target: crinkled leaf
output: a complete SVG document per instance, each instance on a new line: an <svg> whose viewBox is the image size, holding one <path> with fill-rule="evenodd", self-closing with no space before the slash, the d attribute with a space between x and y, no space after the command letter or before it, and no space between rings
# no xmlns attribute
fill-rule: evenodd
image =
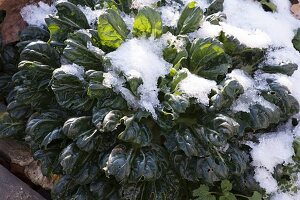
<svg viewBox="0 0 300 200"><path fill-rule="evenodd" d="M57 128L52 131L47 135L46 136L43 140L41 144L41 148L42 147L45 149L47 149L47 146L53 142L64 138L66 137L64 135L61 127L60 127L58 128Z"/></svg>
<svg viewBox="0 0 300 200"><path fill-rule="evenodd" d="M16 138L19 134L20 135L24 134L25 125L23 122L15 121L10 117L8 113L0 113L0 138L10 137L15 136Z"/></svg>
<svg viewBox="0 0 300 200"><path fill-rule="evenodd" d="M83 166L88 157L87 157L86 153L81 151L77 148L75 144L71 143L73 144L68 145L61 153L59 157L59 161L65 173L68 174L75 173L79 171Z"/></svg>
<svg viewBox="0 0 300 200"><path fill-rule="evenodd" d="M104 73L100 71L98 71L90 70L86 72L88 82L89 82L88 86L88 90L87 93L89 97L94 98L98 98L98 99L106 96L113 91L110 90L112 89L105 86L103 85L103 81L105 77L104 78Z"/></svg>
<svg viewBox="0 0 300 200"><path fill-rule="evenodd" d="M128 178L130 174L131 168L131 162L133 155L133 149L128 148L123 145L119 145L114 148L109 156L107 164L106 171L108 175L113 175L116 179L119 182L126 181Z"/></svg>
<svg viewBox="0 0 300 200"><path fill-rule="evenodd" d="M55 71L54 70L51 85L51 87L55 95L56 99L60 106L61 106L68 109L75 110L79 109L80 110L89 110L94 102L87 96L86 82L76 75L72 74L72 72L66 71L64 71L59 69Z"/></svg>
<svg viewBox="0 0 300 200"><path fill-rule="evenodd" d="M223 108L229 108L232 104L238 97L240 95L245 92L244 91L243 86L236 80L232 79L228 79L219 85L219 87L215 89L213 89L212 96L210 99L211 106L210 107L211 110L220 110Z"/></svg>
<svg viewBox="0 0 300 200"><path fill-rule="evenodd" d="M152 137L151 131L145 124L141 123L139 123L136 121L134 116L130 117L124 117L122 120L125 126L126 126L125 130L118 135L118 139L122 140L123 141L132 143L136 145L142 146L146 146L150 144Z"/></svg>
<svg viewBox="0 0 300 200"><path fill-rule="evenodd" d="M229 57L225 52L222 44L212 39L203 39L199 38L201 39L197 39L193 42L189 52L189 57L190 63L189 70L193 73L201 76L205 78L217 80L223 77L231 66L231 61Z"/></svg>
<svg viewBox="0 0 300 200"><path fill-rule="evenodd" d="M20 120L21 119L28 118L31 114L32 113L31 106L26 105L19 102L15 100L15 101L10 102L8 106L7 105L7 110L12 118Z"/></svg>
<svg viewBox="0 0 300 200"><path fill-rule="evenodd" d="M103 120L103 125L102 125L104 133L105 132L110 132L115 130L121 123L121 118L123 117L123 113L121 111L115 110L113 110L106 114L106 115Z"/></svg>
<svg viewBox="0 0 300 200"><path fill-rule="evenodd" d="M102 57L104 53L103 51L94 45L96 45L93 41L92 36L89 32L84 30L80 30L73 33L65 42L67 46L64 48L63 55L70 61L79 65L83 66L86 70L93 69L99 70L103 70L102 63L103 58Z"/></svg>
<svg viewBox="0 0 300 200"><path fill-rule="evenodd" d="M111 48L115 49L119 47L125 40L129 32L125 23L118 13L114 10L109 8L106 12L101 15L100 16L98 20L98 34L102 45Z"/></svg>
<svg viewBox="0 0 300 200"><path fill-rule="evenodd" d="M86 131L90 130L92 127L92 121L90 116L84 116L76 118L71 118L66 121L63 126L63 133L69 138L74 140L78 138L78 136L85 132Z"/></svg>
<svg viewBox="0 0 300 200"><path fill-rule="evenodd" d="M46 42L38 41L37 42L33 42L27 45L21 53L20 55L20 59L23 60L33 61L37 61L43 64L48 65L49 65L56 68L60 66L60 58L58 52L47 43Z"/></svg>
<svg viewBox="0 0 300 200"><path fill-rule="evenodd" d="M64 2L60 2L56 4L57 14L61 20L66 21L66 22L71 24L79 29L85 29L89 28L89 25L87 19L85 15L77 6L70 2L66 2L68 1Z"/></svg>
<svg viewBox="0 0 300 200"><path fill-rule="evenodd" d="M160 15L159 12L158 12L151 8L146 6L147 7L144 7L140 10L139 11L135 19L134 24L133 31L133 35L137 37L142 37L142 36L159 38L162 34L162 20Z"/></svg>

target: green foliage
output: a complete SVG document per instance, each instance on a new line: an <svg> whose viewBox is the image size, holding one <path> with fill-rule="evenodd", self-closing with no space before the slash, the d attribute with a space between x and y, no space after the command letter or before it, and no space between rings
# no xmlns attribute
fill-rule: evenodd
<svg viewBox="0 0 300 200"><path fill-rule="evenodd" d="M292 41L294 48L298 50L299 52L300 50L300 29L298 29L295 36L294 37Z"/></svg>
<svg viewBox="0 0 300 200"><path fill-rule="evenodd" d="M200 21L201 21L203 17L203 13L201 9L197 4L195 1L193 1L189 3L182 12L177 24L177 34L186 34L192 32L196 30L200 27Z"/></svg>
<svg viewBox="0 0 300 200"><path fill-rule="evenodd" d="M258 0L262 6L265 11L275 12L277 11L277 7L276 4L275 4L269 0Z"/></svg>
<svg viewBox="0 0 300 200"><path fill-rule="evenodd" d="M190 66L189 70L193 73L209 79L217 80L224 77L228 70L231 66L231 62L230 57L226 54L222 44L218 41L210 39L203 39L199 38L193 42L189 51L189 58Z"/></svg>
<svg viewBox="0 0 300 200"><path fill-rule="evenodd" d="M116 11L112 9L108 9L105 13L100 16L98 22L98 34L102 45L111 48L115 49L119 47L124 41L129 33L129 32L124 21Z"/></svg>
<svg viewBox="0 0 300 200"><path fill-rule="evenodd" d="M144 7L143 9L139 10L139 12L136 17L134 24L133 31L133 35L137 37L145 36L148 37L153 36L151 37L159 38L162 34L162 21L161 17L159 13L153 9L149 7Z"/></svg>
<svg viewBox="0 0 300 200"><path fill-rule="evenodd" d="M182 11L177 27L173 29L164 24L157 7L169 4L165 0L149 7L132 9L132 0L107 0L103 1L91 0L71 0L56 4L57 14L45 18L48 30L40 27L30 26L22 31L19 44L1 47L0 62L1 66L0 85L0 94L6 96L7 112L0 114L0 137L14 137L26 142L31 148L35 158L41 162L44 175L56 175L60 177L51 192L53 199L79 199L92 200L96 199L155 200L184 200L188 199L207 200L233 200L238 199L261 200L263 192L254 179L253 171L250 167L251 157L249 148L244 145L248 141L256 140L263 130L270 130L299 112L299 104L287 88L269 76L264 89L257 88L258 94L272 105L274 110L259 102L249 105L249 112L233 112L231 107L247 90L240 81L227 75L234 69L243 70L252 81L258 73L291 75L296 71L298 66L292 63L278 66L263 65L266 49L250 48L222 32L217 38L192 38L187 35L196 31L204 20L216 25L226 17L218 12L223 10L223 0L213 0L204 13L195 2L190 2ZM112 65L106 54L118 49L125 41L132 39L158 41L162 43L163 52L155 52L171 65L168 74L158 78L156 89L159 105L151 112L134 105L118 90L121 86L135 100L140 98L140 91L146 83L142 76L134 73L129 75L119 70L117 76L122 79L120 85L112 86L107 79L113 78ZM215 81L217 86L211 89L208 106L180 91L180 83L192 74ZM89 24L85 15L76 5L87 6L94 10L105 9L94 24ZM132 31L122 18L126 14L135 18ZM295 159L299 159L299 140L294 141ZM166 36L167 29L173 33L174 37ZM298 33L293 40L296 49ZM279 178L283 179L285 173L278 174ZM288 166L286 170L294 167Z"/></svg>
<svg viewBox="0 0 300 200"><path fill-rule="evenodd" d="M243 195L237 194L232 193L232 183L228 180L223 180L220 185L219 191L217 192L211 192L209 187L206 185L199 185L201 186L197 189L193 191L193 196L194 196L196 200L207 200L205 199L212 200L236 200L242 198L242 199L255 200L262 200L262 196L259 192L255 191L254 191L252 196L248 197Z"/></svg>

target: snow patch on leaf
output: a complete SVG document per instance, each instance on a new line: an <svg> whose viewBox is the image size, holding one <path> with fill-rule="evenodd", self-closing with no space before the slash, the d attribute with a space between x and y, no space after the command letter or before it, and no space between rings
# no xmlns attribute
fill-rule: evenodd
<svg viewBox="0 0 300 200"><path fill-rule="evenodd" d="M55 14L57 11L54 5L49 6L49 5L43 2L39 2L38 4L32 4L28 5L23 8L22 9L20 13L23 19L30 25L35 25L41 27L44 25L46 25L45 20L44 20L48 15Z"/></svg>
<svg viewBox="0 0 300 200"><path fill-rule="evenodd" d="M157 40L151 38L149 39L133 39L129 40L121 45L116 51L107 54L107 58L109 58L111 63L111 68L107 69L112 71L116 74L123 73L127 77L138 74L142 78L143 82L138 89L138 93L141 95L139 100L130 93L128 89L124 88L124 80L116 78L112 79L109 81L113 87L117 89L124 97L128 102L129 104L134 105L135 108L141 108L151 112L154 117L155 115L155 109L160 103L158 99L158 93L157 82L159 77L168 74L170 69L171 65L165 61L162 57L162 52L163 48L167 45L164 38Z"/></svg>
<svg viewBox="0 0 300 200"><path fill-rule="evenodd" d="M201 103L207 106L208 106L209 102L209 98L208 96L211 92L212 88L216 87L216 82L211 80L206 79L193 74L189 73L187 77L182 81L179 84L179 91L184 92L182 93L188 97L193 97L197 99L199 103Z"/></svg>

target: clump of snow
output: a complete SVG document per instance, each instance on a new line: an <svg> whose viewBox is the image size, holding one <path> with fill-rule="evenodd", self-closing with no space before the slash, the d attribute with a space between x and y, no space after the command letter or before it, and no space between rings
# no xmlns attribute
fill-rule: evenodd
<svg viewBox="0 0 300 200"><path fill-rule="evenodd" d="M121 17L124 21L128 29L131 30L133 29L134 23L135 18L134 17L123 12L121 13Z"/></svg>
<svg viewBox="0 0 300 200"><path fill-rule="evenodd" d="M83 67L75 64L74 63L72 64L65 64L61 66L61 67L54 70L53 74L55 73L62 72L66 74L69 74L77 77L79 78L77 79L84 80L84 74L85 72Z"/></svg>
<svg viewBox="0 0 300 200"><path fill-rule="evenodd" d="M223 22L219 23L221 24L222 29L226 34L234 36L237 39L242 43L250 47L264 48L268 46L271 42L271 40L269 36L264 32L258 29L252 30L247 30L228 24Z"/></svg>
<svg viewBox="0 0 300 200"><path fill-rule="evenodd" d="M176 2L172 1L166 6L163 6L158 9L160 12L162 18L163 24L163 25L171 27L176 27L177 25L178 19L179 21L180 15L181 5Z"/></svg>
<svg viewBox="0 0 300 200"><path fill-rule="evenodd" d="M289 63L297 63L300 67L300 53L293 47L292 40L296 31L300 26L300 20L298 20L291 14L290 9L291 3L287 0L273 0L272 2L276 4L277 8L277 12L273 13L264 11L259 3L255 1L245 0L228 0L224 2L224 12L227 17L227 25L223 24L223 28L229 25L232 28L224 30L241 40L247 45L251 47L269 47L267 54L267 64L272 65L277 65ZM292 93L300 102L300 91L298 87L300 78L300 72L298 69L291 78L293 84L290 88ZM244 35L239 32L234 33L234 27L244 30L250 34ZM240 35L244 37L241 39ZM254 40L254 36L256 35Z"/></svg>
<svg viewBox="0 0 300 200"><path fill-rule="evenodd" d="M268 194L276 192L278 189L278 184L276 180L268 170L262 167L260 169L260 167L255 169L255 173L254 177L257 182L259 183L260 187L264 188Z"/></svg>
<svg viewBox="0 0 300 200"><path fill-rule="evenodd" d="M105 13L105 10L103 9L96 10L92 10L89 6L84 6L78 5L77 7L84 13L86 17L89 24L93 27L96 23L98 18L101 14Z"/></svg>
<svg viewBox="0 0 300 200"><path fill-rule="evenodd" d="M211 80L206 79L193 74L189 73L187 77L182 81L179 84L179 90L185 95L188 97L193 97L197 99L199 103L201 103L207 106L209 103L209 98L208 96L211 92L212 88L216 87L216 82Z"/></svg>
<svg viewBox="0 0 300 200"><path fill-rule="evenodd" d="M104 51L97 47L92 44L92 42L87 42L87 48L92 51L100 55L104 55L105 54Z"/></svg>
<svg viewBox="0 0 300 200"><path fill-rule="evenodd" d="M247 74L243 70L237 69L236 69L231 72L232 73L227 74L228 79L229 78L232 78L236 80L243 86L244 90L247 90L255 86L253 85L255 84L253 79Z"/></svg>
<svg viewBox="0 0 300 200"><path fill-rule="evenodd" d="M294 154L293 145L294 137L292 132L282 132L270 133L264 135L259 138L259 143L253 144L255 143L247 143L252 149L251 154L252 160L253 158L252 165L256 168L254 177L261 187L265 189L268 194L277 192L279 189L277 181L272 175L273 175L275 167L280 164L288 164L293 162L292 157Z"/></svg>
<svg viewBox="0 0 300 200"><path fill-rule="evenodd" d="M294 35L294 31L295 25L299 25L299 22L291 15L290 10L290 2L287 0L272 0L277 6L277 12L273 13L264 11L261 5L258 1L242 0L228 0L224 2L224 12L227 17L226 23L230 25L238 28L248 32L249 34L249 41L254 35L256 39L252 41L252 46L256 46L261 47L260 42L268 38L266 45L279 46L285 46L290 42ZM234 31L231 32L236 36L239 37L240 32L233 33ZM258 37L262 35L262 38Z"/></svg>
<svg viewBox="0 0 300 200"><path fill-rule="evenodd" d="M138 9L146 6L150 6L158 2L160 0L133 0L132 5L132 7Z"/></svg>
<svg viewBox="0 0 300 200"><path fill-rule="evenodd" d="M44 20L48 15L55 14L57 11L54 5L51 5L51 6L43 2L39 2L38 4L31 4L24 7L22 9L20 13L23 19L30 25L35 25L41 27L44 25L46 25L45 20Z"/></svg>
<svg viewBox="0 0 300 200"><path fill-rule="evenodd" d="M300 198L300 192L297 193L292 195L292 194L285 193L281 192L282 193L277 193L274 195L272 195L271 200L299 200Z"/></svg>
<svg viewBox="0 0 300 200"><path fill-rule="evenodd" d="M259 104L272 110L276 110L276 106L263 98L259 89L268 89L268 87L265 79L262 80L262 77L260 76L255 77L255 79L252 78L242 70L238 69L234 69L230 74L227 74L227 78L235 79L236 80L242 85L244 89L244 93L240 95L236 101L232 104L231 108L233 112L250 112L249 107L250 109L250 106L255 104ZM264 77L268 79L269 76Z"/></svg>
<svg viewBox="0 0 300 200"><path fill-rule="evenodd" d="M189 34L189 37L193 40L197 38L206 38L210 37L213 38L219 36L220 32L222 31L222 27L218 25L211 24L210 22L206 21L204 21L200 28L196 31Z"/></svg>
<svg viewBox="0 0 300 200"><path fill-rule="evenodd" d="M261 167L262 166L268 170L269 172L273 173L276 166L280 164L287 163L285 164L292 162L292 157L294 154L293 146L292 145L294 138L293 139L293 134L289 133L284 133L278 132L280 133L276 133L265 135L259 138L259 143L252 146L251 157L252 155L253 160L252 165L257 167Z"/></svg>
<svg viewBox="0 0 300 200"><path fill-rule="evenodd" d="M168 74L170 69L171 65L165 61L162 57L162 50L166 45L166 41L163 39L138 39L134 38L129 40L121 45L116 51L107 54L107 58L109 58L112 65L108 70L116 72L121 72L127 77L135 74L139 74L143 81L143 84L138 88L138 92L140 96L139 100L130 93L128 93L127 89L123 87L124 79L123 81L116 78L108 80L112 86L115 86L115 89L122 94L129 104L136 108L141 108L151 112L155 118L155 107L159 106L158 93L157 82L159 77Z"/></svg>

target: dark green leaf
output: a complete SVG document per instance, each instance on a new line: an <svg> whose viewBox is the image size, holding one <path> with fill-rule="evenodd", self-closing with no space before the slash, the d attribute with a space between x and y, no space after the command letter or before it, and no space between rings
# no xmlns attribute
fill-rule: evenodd
<svg viewBox="0 0 300 200"><path fill-rule="evenodd" d="M211 15L215 13L222 12L223 10L223 8L224 0L213 0L212 2L207 9L205 13L207 15Z"/></svg>
<svg viewBox="0 0 300 200"><path fill-rule="evenodd" d="M272 66L268 65L264 66L260 69L263 69L261 70L267 73L278 73L285 74L289 76L293 75L294 72L298 69L298 65L296 64L291 63L287 64L275 66Z"/></svg>
<svg viewBox="0 0 300 200"><path fill-rule="evenodd" d="M228 70L231 66L231 60L225 52L222 46L222 44L212 39L196 39L192 44L189 54L190 65L189 70L193 73L197 74L205 78L217 80L220 78L224 77Z"/></svg>
<svg viewBox="0 0 300 200"><path fill-rule="evenodd" d="M132 143L136 145L142 146L146 146L150 144L152 138L151 131L145 124L139 123L136 121L134 116L130 117L125 117L121 119L126 127L125 130L118 135L118 139L122 140L123 141Z"/></svg>
<svg viewBox="0 0 300 200"><path fill-rule="evenodd" d="M74 63L84 67L86 70L93 69L99 70L103 70L102 63L103 58L102 57L104 53L99 48L95 46L97 44L94 44L92 36L88 31L84 30L79 30L72 34L65 42L67 46L64 48L63 55L70 61Z"/></svg>
<svg viewBox="0 0 300 200"><path fill-rule="evenodd" d="M300 51L300 27L297 31L297 32L292 41L293 45L296 50Z"/></svg>
<svg viewBox="0 0 300 200"><path fill-rule="evenodd" d="M119 145L114 148L109 156L108 162L107 165L107 171L106 171L108 175L113 175L119 183L127 180L130 174L131 168L131 161L133 157L133 149L130 149L126 147L123 145Z"/></svg>
<svg viewBox="0 0 300 200"><path fill-rule="evenodd" d="M198 4L194 1L193 1L189 3L182 12L177 24L177 34L185 34L193 32L197 30L200 26L200 21L202 20L203 16L203 12L199 6L196 5Z"/></svg>
<svg viewBox="0 0 300 200"><path fill-rule="evenodd" d="M60 66L60 58L58 52L47 43L45 42L39 41L37 42L33 42L27 45L21 53L20 55L20 59L24 61L24 60L31 61L36 61L41 63L45 65L49 65L56 68Z"/></svg>

